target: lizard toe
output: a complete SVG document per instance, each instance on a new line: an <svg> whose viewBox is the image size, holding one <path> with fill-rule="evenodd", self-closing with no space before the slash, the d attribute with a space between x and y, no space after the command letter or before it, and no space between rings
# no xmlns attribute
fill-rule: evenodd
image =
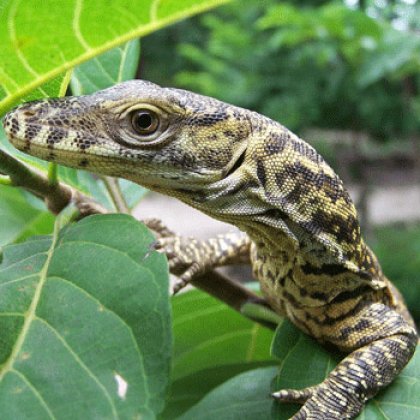
<svg viewBox="0 0 420 420"><path fill-rule="evenodd" d="M288 389L284 389L276 392L272 394L273 398L279 401L285 402L300 403L302 404L306 402L306 400L312 396L315 387L308 387L301 390Z"/></svg>

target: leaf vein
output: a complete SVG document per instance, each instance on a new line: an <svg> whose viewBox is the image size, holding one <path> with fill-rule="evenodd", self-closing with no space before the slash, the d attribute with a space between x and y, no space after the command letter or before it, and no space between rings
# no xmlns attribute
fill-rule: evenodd
<svg viewBox="0 0 420 420"><path fill-rule="evenodd" d="M81 31L80 24L80 18L83 5L83 0L76 0L75 2L74 15L72 23L74 33L77 39L82 46L86 51L91 51L92 47L88 44Z"/></svg>
<svg viewBox="0 0 420 420"><path fill-rule="evenodd" d="M32 322L35 317L35 312L41 296L41 293L47 278L47 272L56 244L59 227L59 218L55 224L51 244L47 254L46 260L39 274L39 282L35 290L32 300L26 313L24 323L11 352L5 364L0 369L0 382L7 371L11 370L24 343Z"/></svg>
<svg viewBox="0 0 420 420"><path fill-rule="evenodd" d="M44 398L36 388L23 373L13 368L9 371L12 372L21 378L22 381L26 383L28 387L33 393L40 402L43 407L51 419L56 419L56 418L52 412Z"/></svg>
<svg viewBox="0 0 420 420"><path fill-rule="evenodd" d="M111 407L114 418L118 419L119 417L113 400L107 389L97 377L91 370L82 360L73 349L54 327L45 319L38 316L34 319L36 319L40 322L46 325L53 333L68 351L85 372L86 372L102 391L103 392Z"/></svg>
<svg viewBox="0 0 420 420"><path fill-rule="evenodd" d="M15 20L17 10L20 2L20 0L15 0L12 4L10 8L7 23L9 31L9 36L15 49L16 55L19 60L22 64L25 69L36 78L41 77L40 73L37 73L29 63L22 51L21 47L17 38L15 23L14 18Z"/></svg>
<svg viewBox="0 0 420 420"><path fill-rule="evenodd" d="M146 375L146 372L143 354L140 349L137 341L129 324L117 313L108 307L97 298L90 293L86 290L74 283L67 279L60 276L55 275L48 277L49 281L56 279L61 281L65 283L69 286L79 291L86 296L91 300L105 309L110 313L111 313L125 325L128 330L134 345L137 351L138 356L141 369ZM148 388L146 391L148 399L150 399L150 395Z"/></svg>

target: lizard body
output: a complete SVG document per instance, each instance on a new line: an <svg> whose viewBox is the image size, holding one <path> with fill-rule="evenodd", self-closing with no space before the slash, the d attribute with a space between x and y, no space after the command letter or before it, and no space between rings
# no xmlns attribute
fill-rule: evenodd
<svg viewBox="0 0 420 420"><path fill-rule="evenodd" d="M331 372L323 383L300 391L284 390L274 394L280 400L302 402L303 406L293 419L313 419L352 418L360 412L365 402L393 380L413 355L417 342L417 333L400 294L384 275L375 256L362 239L355 208L339 177L313 148L281 125L254 112L186 91L161 87L145 81L130 81L88 96L39 101L22 105L5 116L4 125L11 142L19 149L36 156L65 165L131 180L151 189L177 198L211 216L239 227L246 235L220 237L204 243L183 241L179 238L162 238L161 245L170 258L170 268L185 265L184 284L201 270L236 262L250 262L267 300L278 313L286 316L301 329L321 342L331 344L350 354Z"/></svg>

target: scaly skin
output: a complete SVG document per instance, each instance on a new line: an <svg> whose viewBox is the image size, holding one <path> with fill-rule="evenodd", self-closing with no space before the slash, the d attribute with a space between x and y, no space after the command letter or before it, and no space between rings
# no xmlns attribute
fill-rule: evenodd
<svg viewBox="0 0 420 420"><path fill-rule="evenodd" d="M302 402L303 406L293 419L351 419L359 413L365 402L393 380L412 357L417 343L415 327L399 293L383 274L375 256L362 239L355 208L339 177L313 148L281 125L256 113L185 91L160 87L149 82L130 81L89 96L40 101L22 105L5 116L4 125L11 142L19 149L38 157L65 165L132 180L153 190L175 197L217 219L236 225L248 235L205 242L186 242L179 238L163 238L159 244L168 254L172 267L185 266L183 284L198 273L217 265L249 260L266 298L275 310L322 343L329 343L349 354L322 383L301 391L283 390L273 395L280 400ZM148 113L154 123L145 130L139 129L138 110Z"/></svg>

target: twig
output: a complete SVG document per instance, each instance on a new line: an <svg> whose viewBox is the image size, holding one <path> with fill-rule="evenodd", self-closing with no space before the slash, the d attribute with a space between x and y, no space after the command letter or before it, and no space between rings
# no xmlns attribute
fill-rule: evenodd
<svg viewBox="0 0 420 420"><path fill-rule="evenodd" d="M21 187L32 193L45 201L47 207L52 213L57 214L61 212L72 200L83 215L102 213L108 212L92 199L74 188L62 183L56 183L52 184L46 175L26 165L4 151L0 149L0 171L10 177L10 185Z"/></svg>
<svg viewBox="0 0 420 420"><path fill-rule="evenodd" d="M267 302L249 289L221 274L213 270L194 280L192 284L198 288L222 301L235 310L244 315L243 309L245 305L251 303L263 306L263 307L270 308ZM259 318L253 318L253 320L271 328L275 328L275 324Z"/></svg>
<svg viewBox="0 0 420 420"><path fill-rule="evenodd" d="M113 177L107 176L100 176L103 182L117 211L121 213L129 214L131 213L128 205L122 192L119 184L117 179Z"/></svg>

